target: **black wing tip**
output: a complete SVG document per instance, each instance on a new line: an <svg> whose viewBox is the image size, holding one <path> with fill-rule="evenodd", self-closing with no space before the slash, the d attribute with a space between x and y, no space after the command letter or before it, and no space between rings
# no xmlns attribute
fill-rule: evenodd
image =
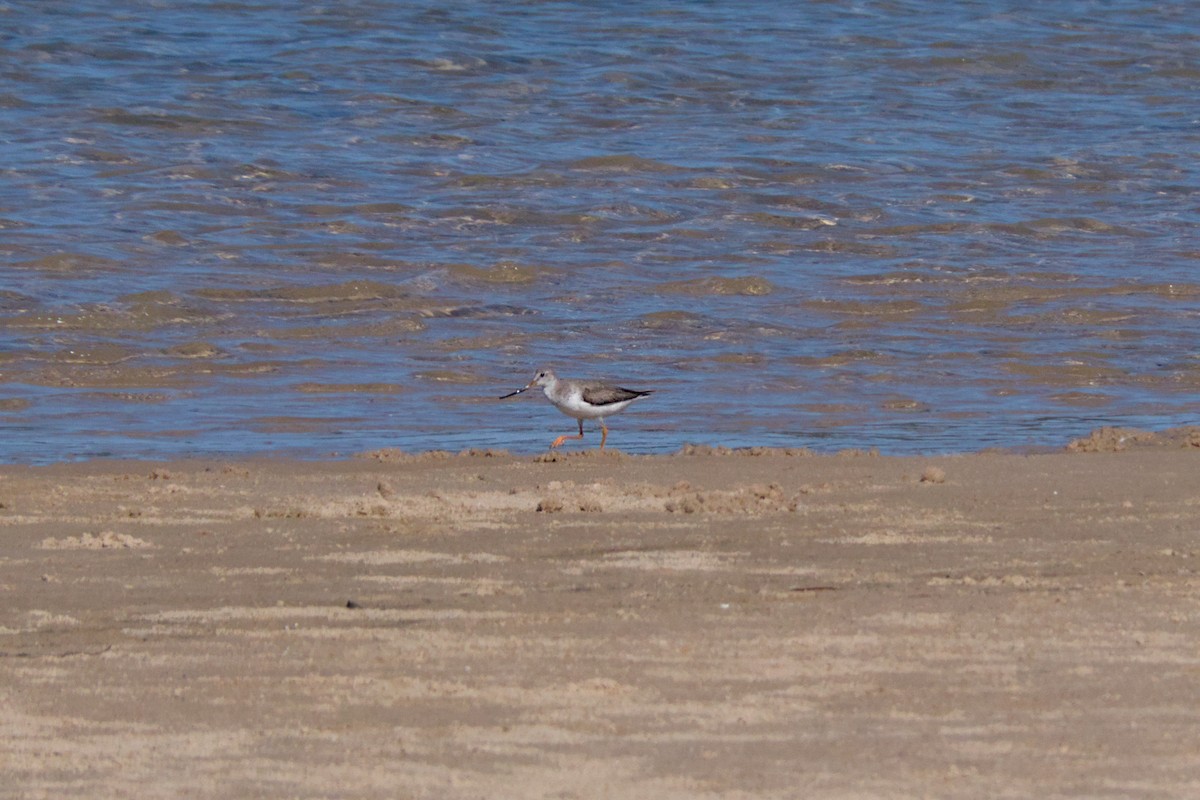
<svg viewBox="0 0 1200 800"><path fill-rule="evenodd" d="M623 402L628 400L637 399L652 394L655 390L632 390L621 387L616 387L616 390L625 394L626 396L615 399L611 402Z"/></svg>

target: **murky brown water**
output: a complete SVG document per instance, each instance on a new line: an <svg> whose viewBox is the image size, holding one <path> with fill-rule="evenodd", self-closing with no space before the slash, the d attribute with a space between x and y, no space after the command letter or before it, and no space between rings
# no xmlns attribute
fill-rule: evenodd
<svg viewBox="0 0 1200 800"><path fill-rule="evenodd" d="M1060 442L1105 422L1160 427L1196 421L1200 247L1197 243L1200 23L1183 5L901 3L612 7L594 3L362 3L299 11L285 3L227 3L209 8L53 2L0 5L0 427L0 460L276 452L316 456L382 447L540 449L574 424L537 399L496 402L541 365L660 391L611 423L613 446L635 451L673 450L685 442L948 451Z"/></svg>

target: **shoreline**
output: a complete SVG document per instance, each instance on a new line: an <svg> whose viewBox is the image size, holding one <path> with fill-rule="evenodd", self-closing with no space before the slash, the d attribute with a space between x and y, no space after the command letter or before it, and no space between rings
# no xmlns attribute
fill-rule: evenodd
<svg viewBox="0 0 1200 800"><path fill-rule="evenodd" d="M1200 712L1190 700L1200 692L1200 487L1190 435L1137 435L1108 429L1068 453L899 456L698 450L669 456L573 453L547 460L508 455L399 455L320 462L279 459L72 463L0 467L0 766L19 796L568 797L792 797L800 784L819 797L1189 795L1200 789Z"/></svg>
<svg viewBox="0 0 1200 800"><path fill-rule="evenodd" d="M367 451L306 456L267 451L254 453L184 455L160 457L99 456L40 462L0 462L0 468L47 468L59 465L115 464L259 463L282 462L314 464L337 464L367 459L391 463L473 456L553 461L609 456L628 458L675 458L693 455L785 455L811 457L843 457L866 456L893 458L949 458L987 454L1040 455L1068 452L1117 452L1129 449L1200 447L1200 426L1181 426L1160 431L1121 426L1102 426L1081 437L1058 444L1027 444L1008 447L992 446L952 452L936 451L925 453L888 453L877 447L819 450L808 447L785 447L760 445L728 446L693 443L684 443L675 451L641 453L624 451L618 445L603 452L585 445L536 451L513 451L502 448L476 447L458 450L440 449L417 451L394 447L385 447Z"/></svg>

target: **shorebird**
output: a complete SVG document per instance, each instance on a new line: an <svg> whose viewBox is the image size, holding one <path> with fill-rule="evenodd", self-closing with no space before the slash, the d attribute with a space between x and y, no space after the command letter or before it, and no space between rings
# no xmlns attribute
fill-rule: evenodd
<svg viewBox="0 0 1200 800"><path fill-rule="evenodd" d="M545 395L558 410L578 421L579 431L577 436L563 435L554 440L549 447L556 448L569 439L582 439L584 435L583 425L584 419L597 419L603 434L599 448L603 452L608 432L604 418L623 410L634 401L653 393L649 391L635 391L596 381L583 381L559 379L551 369L540 369L528 385L499 398L507 399L536 386L542 387Z"/></svg>

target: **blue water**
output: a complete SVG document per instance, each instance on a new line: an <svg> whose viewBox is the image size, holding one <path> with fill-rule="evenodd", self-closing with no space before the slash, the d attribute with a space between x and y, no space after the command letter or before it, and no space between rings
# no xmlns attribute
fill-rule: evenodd
<svg viewBox="0 0 1200 800"><path fill-rule="evenodd" d="M271 454L319 457L369 450L498 447L534 453L575 425L532 394L498 403L540 366L659 391L610 422L610 445L631 452L670 452L686 442L941 452L1062 443L1104 423L1159 428L1196 421L1200 164L1200 18L1187 4L1083 3L356 3L304 8L289 3L149 4L118 2L16 2L0 9L0 461L37 463L80 458Z"/></svg>

